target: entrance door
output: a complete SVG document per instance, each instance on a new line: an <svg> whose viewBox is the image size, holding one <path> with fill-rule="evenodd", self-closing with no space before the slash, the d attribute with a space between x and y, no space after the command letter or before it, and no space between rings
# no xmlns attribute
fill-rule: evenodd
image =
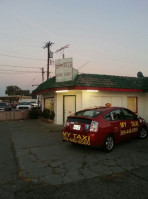
<svg viewBox="0 0 148 199"><path fill-rule="evenodd" d="M76 96L63 96L64 103L63 112L64 113L63 116L63 122L64 124L67 118L67 116L71 115L71 114L75 113L76 109Z"/></svg>

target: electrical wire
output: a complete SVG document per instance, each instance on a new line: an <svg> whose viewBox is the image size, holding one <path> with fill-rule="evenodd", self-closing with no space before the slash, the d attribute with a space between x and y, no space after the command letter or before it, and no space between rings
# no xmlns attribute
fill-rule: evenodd
<svg viewBox="0 0 148 199"><path fill-rule="evenodd" d="M8 75L6 74L25 74L29 73L33 74L34 73L38 73L38 74L42 72L34 71L23 71L9 70L4 70L0 69L0 75L4 74ZM45 73L48 71L43 72Z"/></svg>
<svg viewBox="0 0 148 199"><path fill-rule="evenodd" d="M11 74L14 75L12 74L16 75L19 74L20 75L24 75L24 73L22 72L15 73L11 73L7 72L9 73L2 72L1 74L0 72L0 75L7 75ZM25 74L29 73L31 72L25 72ZM36 73L38 72L33 72Z"/></svg>
<svg viewBox="0 0 148 199"><path fill-rule="evenodd" d="M22 66L18 66L10 65L0 64L0 66L7 67L12 67L25 68L30 68L41 69L43 67L32 67Z"/></svg>
<svg viewBox="0 0 148 199"><path fill-rule="evenodd" d="M2 32L4 33L0 32L0 36L3 36L1 37L6 36L18 39L22 40L26 42L26 41L33 42L39 42L36 40L32 40L23 38L17 35L15 35L5 32L6 33Z"/></svg>
<svg viewBox="0 0 148 199"><path fill-rule="evenodd" d="M40 73L42 72L36 71L23 71L13 70L1 69L0 70L1 71L8 71L21 72L25 72L36 73Z"/></svg>
<svg viewBox="0 0 148 199"><path fill-rule="evenodd" d="M35 41L31 40L25 39L17 36L6 33L0 33L0 40L2 36L2 40L4 37L7 37L7 39L11 39L11 41L15 40L16 41L17 41L21 42L21 44L22 46L23 45L31 47L38 48L43 48L35 45L29 45L25 43L24 45L24 43L22 44L23 41L24 42L26 42L26 41L30 43L31 42L35 42L36 43L40 41L37 41L33 40ZM12 38L14 39L12 40L11 38Z"/></svg>
<svg viewBox="0 0 148 199"><path fill-rule="evenodd" d="M15 56L4 54L0 54L0 56L5 56L10 57L23 59L36 60L41 61L45 61L45 59L31 58L21 57Z"/></svg>

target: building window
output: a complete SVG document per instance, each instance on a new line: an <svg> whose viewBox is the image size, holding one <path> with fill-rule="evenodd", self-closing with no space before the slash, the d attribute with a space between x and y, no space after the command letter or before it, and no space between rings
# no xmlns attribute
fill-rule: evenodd
<svg viewBox="0 0 148 199"><path fill-rule="evenodd" d="M138 111L138 101L137 97L127 97L127 108L134 112L135 113L139 112Z"/></svg>
<svg viewBox="0 0 148 199"><path fill-rule="evenodd" d="M54 111L54 98L52 97L48 97L50 98L45 98L45 102L44 107L45 109L49 109L50 111Z"/></svg>

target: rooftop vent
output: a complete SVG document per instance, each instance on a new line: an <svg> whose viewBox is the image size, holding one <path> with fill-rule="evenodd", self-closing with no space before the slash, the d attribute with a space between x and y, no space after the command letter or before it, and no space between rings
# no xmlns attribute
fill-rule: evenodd
<svg viewBox="0 0 148 199"><path fill-rule="evenodd" d="M139 71L137 74L138 79L139 78L144 77L142 72Z"/></svg>

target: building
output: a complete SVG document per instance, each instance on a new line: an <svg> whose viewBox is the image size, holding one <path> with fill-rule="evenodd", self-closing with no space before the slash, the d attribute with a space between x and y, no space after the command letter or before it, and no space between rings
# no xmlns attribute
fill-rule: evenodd
<svg viewBox="0 0 148 199"><path fill-rule="evenodd" d="M41 84L35 89L34 94L41 95L42 99L42 109L47 108L51 110L54 110L55 114L55 124L64 124L65 121L68 115L85 108L103 106L107 103L111 103L113 107L114 106L120 106L128 108L142 116L148 122L148 77L136 77L114 76L110 75L88 74L76 74L73 80L61 82L57 82L55 76L49 79Z"/></svg>
<svg viewBox="0 0 148 199"><path fill-rule="evenodd" d="M10 96L0 96L0 101L9 102L7 103L14 104L18 104L19 100L21 99L22 100L23 99L27 100L25 99L32 99L32 97L30 96L14 95Z"/></svg>

